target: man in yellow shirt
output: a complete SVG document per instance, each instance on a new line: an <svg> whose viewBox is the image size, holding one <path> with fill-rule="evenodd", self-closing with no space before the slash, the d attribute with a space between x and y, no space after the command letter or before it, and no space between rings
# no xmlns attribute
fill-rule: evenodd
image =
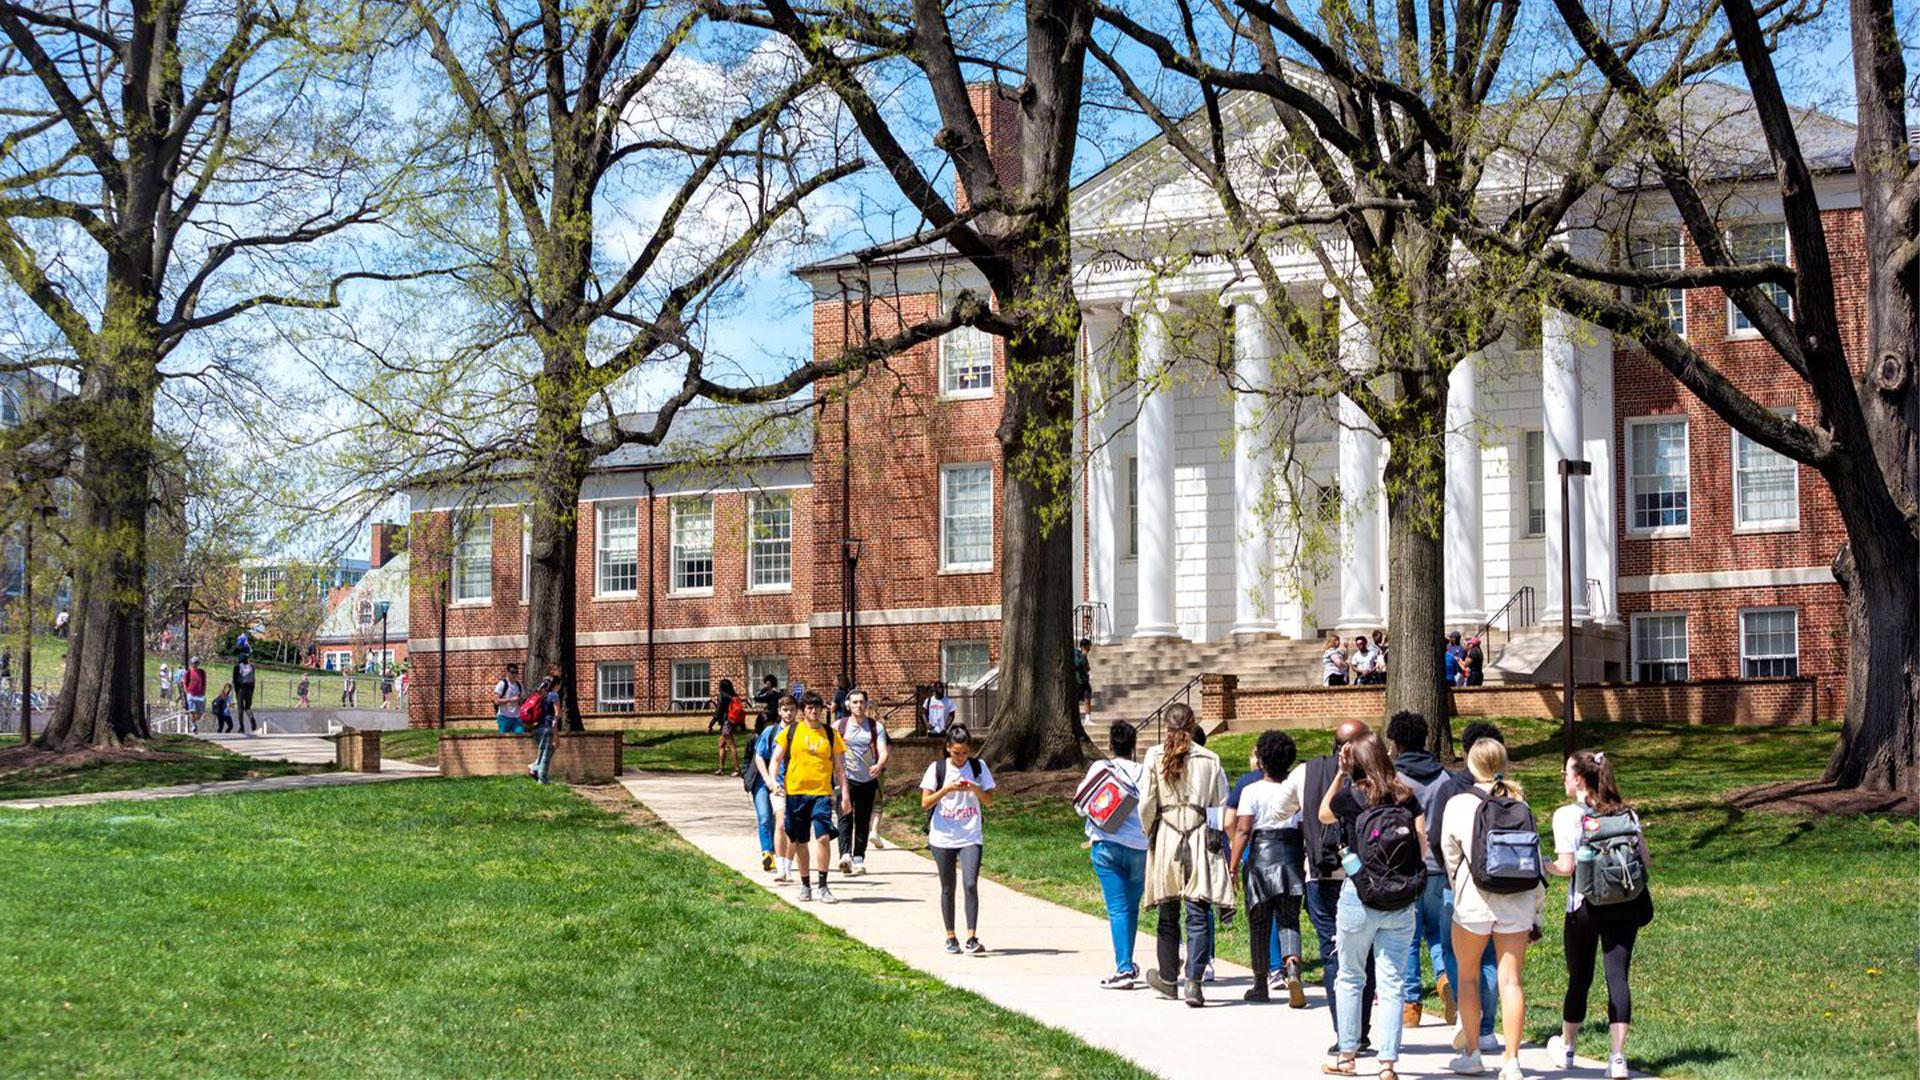
<svg viewBox="0 0 1920 1080"><path fill-rule="evenodd" d="M845 741L826 722L826 708L818 692L807 691L801 700L804 723L794 724L776 744L770 772L779 781L774 793L785 798L784 830L794 847L800 873L799 901L838 902L828 888L829 842L838 834L834 824L834 793L839 791L841 813L852 812L844 777ZM809 887L809 865L817 866L817 887Z"/></svg>

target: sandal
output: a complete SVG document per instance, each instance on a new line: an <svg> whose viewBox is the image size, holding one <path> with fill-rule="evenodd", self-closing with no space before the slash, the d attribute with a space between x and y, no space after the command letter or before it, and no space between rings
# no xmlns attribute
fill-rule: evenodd
<svg viewBox="0 0 1920 1080"><path fill-rule="evenodd" d="M1397 1072L1394 1068L1392 1063L1383 1064L1376 1076L1381 1080L1399 1080Z"/></svg>
<svg viewBox="0 0 1920 1080"><path fill-rule="evenodd" d="M1334 1061L1324 1062L1321 1067L1321 1071L1326 1074L1340 1076L1352 1076L1356 1074L1355 1058L1344 1056Z"/></svg>

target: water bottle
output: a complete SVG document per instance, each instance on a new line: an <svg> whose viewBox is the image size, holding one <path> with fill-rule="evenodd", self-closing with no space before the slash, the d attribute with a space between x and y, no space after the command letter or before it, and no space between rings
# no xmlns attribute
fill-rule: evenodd
<svg viewBox="0 0 1920 1080"><path fill-rule="evenodd" d="M1341 864L1346 874L1350 877L1358 874L1362 866L1361 858L1349 848L1341 847Z"/></svg>
<svg viewBox="0 0 1920 1080"><path fill-rule="evenodd" d="M1585 844L1580 844L1576 851L1576 861L1580 863L1591 863L1596 860L1597 854L1595 850L1591 845Z"/></svg>

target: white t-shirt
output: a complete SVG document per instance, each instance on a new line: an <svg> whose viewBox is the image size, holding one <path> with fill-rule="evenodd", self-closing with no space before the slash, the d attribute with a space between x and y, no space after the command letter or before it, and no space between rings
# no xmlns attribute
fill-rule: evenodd
<svg viewBox="0 0 1920 1080"><path fill-rule="evenodd" d="M1323 676L1328 676L1344 674L1346 670L1346 655L1343 649L1337 648L1329 648L1323 654Z"/></svg>
<svg viewBox="0 0 1920 1080"><path fill-rule="evenodd" d="M1376 649L1355 649L1350 655L1350 666L1352 671L1357 674L1367 674L1378 670L1380 663L1380 652Z"/></svg>
<svg viewBox="0 0 1920 1080"><path fill-rule="evenodd" d="M1574 803L1557 808L1551 817L1551 828L1556 856L1576 853L1581 841L1583 830L1582 822L1590 814L1585 805ZM1584 897L1577 893L1571 875L1568 880L1567 912L1574 912L1584 903ZM1639 818L1629 812L1637 827Z"/></svg>
<svg viewBox="0 0 1920 1080"><path fill-rule="evenodd" d="M983 843L983 817L981 803L976 793L962 789L952 792L942 798L934 807L929 824L928 839L930 848L962 848ZM945 783L963 778L986 790L993 790L996 785L990 769L983 760L975 758L957 769L947 761ZM930 764L922 780L921 791L938 791L943 785L936 775L943 757ZM978 776L974 776L973 765L978 760L980 767Z"/></svg>
<svg viewBox="0 0 1920 1080"><path fill-rule="evenodd" d="M517 719L519 714L519 701L525 696L521 683L503 679L496 682L494 689L494 698L513 698L514 704L496 706L496 716Z"/></svg>
<svg viewBox="0 0 1920 1080"><path fill-rule="evenodd" d="M1262 778L1242 790L1237 807L1237 818L1253 818L1252 828L1256 830L1284 828L1297 821L1300 810L1297 784L1291 791L1286 782Z"/></svg>
<svg viewBox="0 0 1920 1080"><path fill-rule="evenodd" d="M954 706L946 698L928 698L926 705L927 729L930 734L944 734Z"/></svg>

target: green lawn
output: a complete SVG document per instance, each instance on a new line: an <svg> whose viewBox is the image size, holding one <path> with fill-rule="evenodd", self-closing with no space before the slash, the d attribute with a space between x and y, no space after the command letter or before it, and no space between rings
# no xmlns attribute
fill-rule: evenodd
<svg viewBox="0 0 1920 1080"><path fill-rule="evenodd" d="M332 770L332 765L321 766L252 760L191 736L162 734L150 742L146 749L169 757L146 757L88 762L81 764L52 764L0 771L0 799L11 799L294 774ZM18 741L10 735L5 745L16 746Z"/></svg>
<svg viewBox="0 0 1920 1080"><path fill-rule="evenodd" d="M47 634L36 634L34 641L34 687L46 694L57 693L60 688L69 641ZM259 668L256 678L256 708L291 708L296 702L295 690L302 672L275 668ZM342 678L334 673L309 669L305 673L310 679L310 701L316 706L338 706ZM178 653L159 654L148 652L145 661L145 683L149 700L158 706L159 670L162 662L176 669L182 660ZM231 680L232 659L203 658L209 681L209 695L217 693L222 683ZM379 685L377 677L363 674L357 678L357 703L363 707L377 707L379 703ZM14 675L18 678L21 658L16 635L5 640L6 647L14 651Z"/></svg>
<svg viewBox="0 0 1920 1080"><path fill-rule="evenodd" d="M1653 855L1656 921L1644 931L1634 961L1636 1026L1628 1052L1634 1066L1668 1075L1714 1077L1912 1076L1915 900L1912 875L1920 853L1920 824L1889 816L1817 820L1731 808L1716 797L1728 788L1817 776L1833 743L1834 728L1741 729L1592 724L1581 727L1581 745L1603 747L1617 764L1625 794L1642 809ZM1065 799L1005 799L988 811L987 873L1001 881L1093 914L1105 914L1076 817ZM1545 938L1528 955L1528 1038L1542 1041L1556 1031L1565 979L1556 902L1566 886L1557 878L1550 894ZM1557 724L1517 719L1501 723L1541 822L1563 799ZM1604 1057L1604 984L1595 989L1580 1049ZM1256 735L1220 735L1209 743L1237 777ZM1248 953L1243 919L1221 934L1220 954L1244 965ZM918 827L917 799L910 795L891 801L890 827ZM1324 732L1295 732L1304 756L1325 751L1331 738Z"/></svg>
<svg viewBox="0 0 1920 1080"><path fill-rule="evenodd" d="M913 971L794 910L703 857L662 827L638 827L563 790L504 780L413 781L319 791L112 805L0 815L0 970L11 1012L0 1032L0 1073L17 1076L157 1077L240 1076L328 1077L1143 1076L1122 1060ZM877 1037L848 1041L843 1030L860 1017Z"/></svg>

